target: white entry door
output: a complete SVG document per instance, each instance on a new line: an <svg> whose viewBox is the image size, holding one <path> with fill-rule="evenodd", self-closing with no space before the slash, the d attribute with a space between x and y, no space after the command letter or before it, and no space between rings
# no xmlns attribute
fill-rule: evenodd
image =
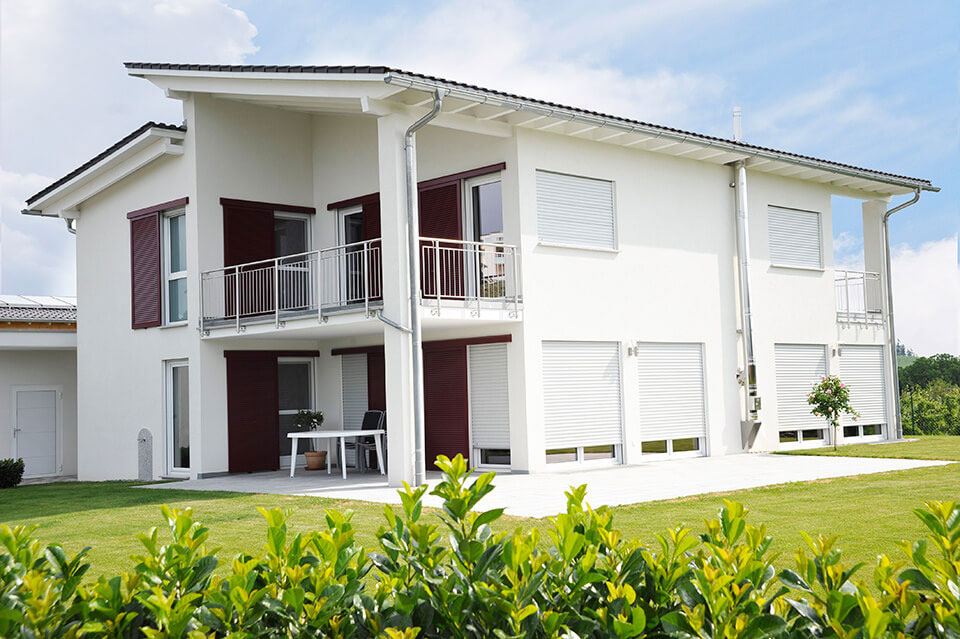
<svg viewBox="0 0 960 639"><path fill-rule="evenodd" d="M14 423L14 457L24 458L24 476L29 477L52 475L60 473L59 455L58 408L58 390L54 388L36 388L13 389L15 418Z"/></svg>

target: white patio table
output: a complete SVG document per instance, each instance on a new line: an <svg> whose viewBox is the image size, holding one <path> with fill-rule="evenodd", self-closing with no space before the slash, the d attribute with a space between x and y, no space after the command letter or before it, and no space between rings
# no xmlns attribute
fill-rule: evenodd
<svg viewBox="0 0 960 639"><path fill-rule="evenodd" d="M287 435L292 441L290 477L294 477L299 439L327 439L327 472L331 475L332 457L332 443L333 439L339 439L340 463L343 480L347 477L345 458L345 438L374 436L378 465L381 475L385 474L382 450L383 446L382 437L386 433L386 429L377 429L373 430L323 430L291 432Z"/></svg>

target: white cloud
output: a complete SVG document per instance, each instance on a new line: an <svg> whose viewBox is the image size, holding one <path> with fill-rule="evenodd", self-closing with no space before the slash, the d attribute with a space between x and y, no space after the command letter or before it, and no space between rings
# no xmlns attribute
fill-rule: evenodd
<svg viewBox="0 0 960 639"><path fill-rule="evenodd" d="M637 66L650 70L642 72L625 72L604 58L612 53L613 45L627 37L643 37L639 34L680 16L682 7L701 8L701 18L708 12L701 0L644 3L640 10L630 7L585 19L581 12L545 12L536 7L507 0L480 2L460 0L441 4L425 15L412 16L400 11L360 24L339 23L337 29L323 34L306 60L316 63L386 64L533 97L671 125L692 127L705 120L727 87L721 76L710 73L679 73L646 60Z"/></svg>
<svg viewBox="0 0 960 639"><path fill-rule="evenodd" d="M0 219L4 233L0 237L0 287L6 292L65 294L64 287L72 287L74 265L64 259L64 247L73 243L62 224L18 215L24 198L50 182L36 175L61 176L149 119L179 123L182 117L179 102L164 99L154 86L128 77L121 63L130 60L237 63L256 50L253 39L257 32L245 14L218 0L25 0L0 2L0 121L3 135L0 156L5 173L0 185Z"/></svg>
<svg viewBox="0 0 960 639"><path fill-rule="evenodd" d="M960 319L960 271L957 264L958 238L954 237L925 243L918 247L900 246L894 248L892 255L892 269L896 330L898 339L920 355L931 355L944 352L960 354L958 323Z"/></svg>
<svg viewBox="0 0 960 639"><path fill-rule="evenodd" d="M834 258L835 269L864 271L863 243L862 238L852 233L844 231L835 236L833 240Z"/></svg>

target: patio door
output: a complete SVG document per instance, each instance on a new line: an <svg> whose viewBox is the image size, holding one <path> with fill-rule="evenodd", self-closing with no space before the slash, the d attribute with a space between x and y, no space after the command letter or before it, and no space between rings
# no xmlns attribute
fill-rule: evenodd
<svg viewBox="0 0 960 639"><path fill-rule="evenodd" d="M288 468L291 460L291 440L287 437L288 433L296 431L294 421L298 412L302 410L315 411L315 397L313 358L280 357L277 362L278 380L278 413L279 463L281 468ZM309 448L301 445L301 453L295 462L299 465L305 465L305 460L302 454Z"/></svg>
<svg viewBox="0 0 960 639"><path fill-rule="evenodd" d="M274 255L279 258L277 278L279 285L279 307L281 311L300 310L313 308L314 291L316 287L312 281L311 272L313 265L311 256L305 255L310 249L310 219L308 215L296 213L277 212L274 216Z"/></svg>

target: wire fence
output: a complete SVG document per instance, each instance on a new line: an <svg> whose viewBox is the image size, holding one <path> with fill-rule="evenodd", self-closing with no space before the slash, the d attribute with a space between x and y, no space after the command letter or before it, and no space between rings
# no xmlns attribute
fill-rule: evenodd
<svg viewBox="0 0 960 639"><path fill-rule="evenodd" d="M904 436L917 435L945 435L960 436L960 387L945 385L932 384L926 387L904 387L901 393L901 415Z"/></svg>

